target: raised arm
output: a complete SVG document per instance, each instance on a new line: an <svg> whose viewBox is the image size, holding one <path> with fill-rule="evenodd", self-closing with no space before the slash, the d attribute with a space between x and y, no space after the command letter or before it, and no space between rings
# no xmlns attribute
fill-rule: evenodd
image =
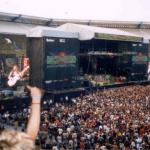
<svg viewBox="0 0 150 150"><path fill-rule="evenodd" d="M36 87L27 86L27 87L30 91L32 100L31 107L31 112L30 117L28 122L27 127L26 133L30 136L32 140L35 140L37 136L39 130L40 124L40 117L41 103L41 99L43 94L43 90L40 89Z"/></svg>
<svg viewBox="0 0 150 150"><path fill-rule="evenodd" d="M29 70L29 66L26 66L20 73L20 77L22 78L27 72Z"/></svg>

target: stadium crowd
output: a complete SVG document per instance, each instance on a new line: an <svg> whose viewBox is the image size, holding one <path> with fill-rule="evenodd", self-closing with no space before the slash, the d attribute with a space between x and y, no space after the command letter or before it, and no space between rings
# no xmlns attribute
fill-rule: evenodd
<svg viewBox="0 0 150 150"><path fill-rule="evenodd" d="M86 149L94 150L92 149L99 150L146 150L150 149L150 85L146 86L136 85L132 86L128 86L105 90L98 90L87 95L78 97L67 101L54 102L50 100L44 100L42 106L40 130L36 142L42 149L63 150L69 149L76 150L88 150ZM31 109L30 108L25 108L21 111L16 111L15 113L11 113L11 110L6 112L0 113L0 125L2 130L11 126L16 129L25 130Z"/></svg>

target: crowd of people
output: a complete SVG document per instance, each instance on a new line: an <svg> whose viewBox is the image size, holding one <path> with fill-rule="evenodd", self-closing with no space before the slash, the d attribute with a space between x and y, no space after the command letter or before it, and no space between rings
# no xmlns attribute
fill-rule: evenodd
<svg viewBox="0 0 150 150"><path fill-rule="evenodd" d="M150 149L150 85L145 86L137 85L132 86L128 86L104 90L99 90L90 93L86 95L82 96L66 101L56 101L58 102L48 101L44 100L42 105L41 118L40 128L38 136L36 138L36 144L43 149L62 150L70 149L75 150L85 150L89 149L102 150L146 150ZM30 115L31 109L30 107L14 113L8 111L0 114L1 130L13 126L13 127L24 131L27 125L27 121Z"/></svg>

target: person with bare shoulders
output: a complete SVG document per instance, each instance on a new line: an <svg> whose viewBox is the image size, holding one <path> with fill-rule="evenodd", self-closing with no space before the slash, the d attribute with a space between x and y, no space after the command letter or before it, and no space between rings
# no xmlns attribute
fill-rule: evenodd
<svg viewBox="0 0 150 150"><path fill-rule="evenodd" d="M38 133L40 124L40 117L41 103L41 99L43 95L43 90L36 87L27 86L27 87L30 91L32 100L31 107L31 112L30 117L28 121L27 128L26 132L21 132L12 130L12 131L8 130L4 130L1 134L0 132L0 150L36 150L35 145L34 143Z"/></svg>

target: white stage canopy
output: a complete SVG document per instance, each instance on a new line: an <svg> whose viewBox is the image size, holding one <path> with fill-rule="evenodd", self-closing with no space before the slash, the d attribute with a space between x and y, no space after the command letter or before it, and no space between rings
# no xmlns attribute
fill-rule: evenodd
<svg viewBox="0 0 150 150"><path fill-rule="evenodd" d="M97 39L117 40L124 41L133 41L142 42L146 40L147 38L149 42L149 38L144 34L140 32L142 34L137 34L133 32L130 31L130 32L117 29L109 28L97 27L85 25L75 24L71 23L67 23L56 28L49 27L39 26L32 24L16 23L14 22L0 21L0 34L9 34L22 35L26 35L29 37L33 36L34 37L50 36L63 37L69 36L70 37L74 36L79 38L79 40L90 40L94 38Z"/></svg>
<svg viewBox="0 0 150 150"><path fill-rule="evenodd" d="M142 42L144 37L140 36L134 34L119 30L120 29L115 29L107 28L97 27L85 25L74 24L70 23L65 23L67 24L62 25L56 28L64 31L78 32L79 34L79 39L82 40L90 40L94 38L97 39L101 39L114 40L129 41L133 41Z"/></svg>
<svg viewBox="0 0 150 150"><path fill-rule="evenodd" d="M62 37L66 38L64 37L73 38L79 38L79 34L78 33L68 32L55 28L51 27L38 26L33 24L27 24L11 22L4 21L0 21L0 34L7 34L20 35L24 35L28 37L41 37L45 36L58 37Z"/></svg>
<svg viewBox="0 0 150 150"><path fill-rule="evenodd" d="M79 34L76 32L63 31L59 29L50 27L44 27L38 26L34 28L33 28L30 30L29 31L27 34L27 37L56 37L71 38L79 38Z"/></svg>

